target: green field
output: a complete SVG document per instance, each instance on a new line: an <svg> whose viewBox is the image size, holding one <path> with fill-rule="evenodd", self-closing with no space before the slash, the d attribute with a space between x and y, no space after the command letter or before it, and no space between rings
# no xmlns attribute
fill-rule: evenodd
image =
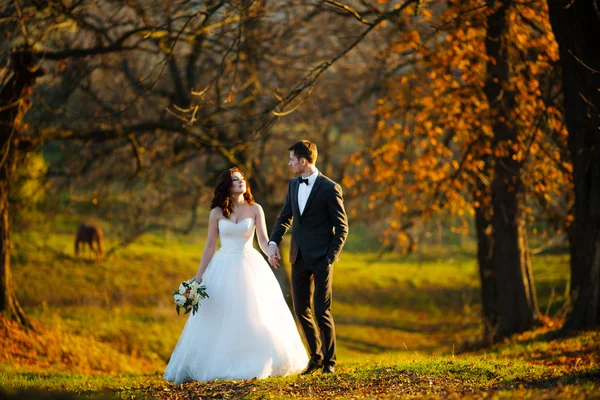
<svg viewBox="0 0 600 400"><path fill-rule="evenodd" d="M533 397L538 398L584 398L600 396L600 332L590 332L563 339L553 338L552 332L559 326L569 275L568 256L550 255L534 257L534 275L545 326L484 350L477 344L482 332L479 314L478 278L475 259L468 253L427 251L410 257L388 254L379 257L374 254L346 251L335 268L333 309L339 346L337 372L334 376L290 377L248 381L223 381L175 386L162 381L162 372L186 319L176 314L171 295L172 289L195 273L203 245L201 233L187 236L149 234L100 263L72 258L72 233L59 231L52 234L15 234L16 247L13 269L17 295L37 327L37 332L25 333L4 319L0 325L0 386L17 398L37 397L40 391L105 398L169 398L226 397L269 398L388 397L405 398L411 396L471 398Z"/></svg>

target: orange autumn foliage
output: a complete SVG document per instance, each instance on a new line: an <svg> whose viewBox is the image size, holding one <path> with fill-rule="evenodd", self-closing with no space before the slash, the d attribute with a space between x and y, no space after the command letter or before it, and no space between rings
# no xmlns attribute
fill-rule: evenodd
<svg viewBox="0 0 600 400"><path fill-rule="evenodd" d="M493 158L506 155L520 161L522 177L526 190L526 204L533 218L553 216L554 229L562 230L569 220L568 213L572 183L571 168L566 151L566 133L562 112L555 102L560 92L555 64L558 58L558 51L549 23L546 3L541 1L512 6L509 14L511 71L505 89L514 93L516 105L508 123L518 132L518 141L501 143L492 154L492 123L496 117L490 109L483 90L486 77L486 7L473 11L474 2L457 2L447 7L435 2L424 3L420 12L428 11L432 22L406 18L392 50L400 53L417 45L430 25L443 27L429 41L423 42L402 75L388 82L385 96L379 99L376 111L377 129L350 160L354 170L344 182L353 195L369 194L366 217L387 219L388 227L384 235L384 243L403 246L408 242L403 231L422 219L443 211L458 216L452 230L464 234L469 229L465 219L473 215L474 207L479 206L474 190L476 180L491 183L493 168L485 168Z"/></svg>

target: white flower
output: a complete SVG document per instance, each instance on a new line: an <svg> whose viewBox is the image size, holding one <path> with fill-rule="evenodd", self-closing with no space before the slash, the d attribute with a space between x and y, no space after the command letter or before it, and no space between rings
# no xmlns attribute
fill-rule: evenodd
<svg viewBox="0 0 600 400"><path fill-rule="evenodd" d="M192 293L196 293L198 289L201 286L195 281L190 284L191 292Z"/></svg>
<svg viewBox="0 0 600 400"><path fill-rule="evenodd" d="M186 301L186 297L180 294L175 294L174 296L174 300L177 305L181 307L184 306L184 305Z"/></svg>
<svg viewBox="0 0 600 400"><path fill-rule="evenodd" d="M181 293L185 293L186 289L187 291L187 285L186 287L185 282L182 282L179 287L178 290Z"/></svg>

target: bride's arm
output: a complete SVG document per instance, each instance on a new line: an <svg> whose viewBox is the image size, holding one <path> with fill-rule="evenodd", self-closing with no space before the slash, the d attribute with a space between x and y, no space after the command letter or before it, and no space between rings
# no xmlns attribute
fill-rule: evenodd
<svg viewBox="0 0 600 400"><path fill-rule="evenodd" d="M255 203L256 207L256 213L255 217L257 224L257 240L262 252L268 256L269 254L268 244L269 240L267 233L265 217L263 209L258 203Z"/></svg>
<svg viewBox="0 0 600 400"><path fill-rule="evenodd" d="M195 280L198 282L200 281L203 275L215 252L217 243L218 235L218 224L219 214L223 212L218 208L212 209L209 217L208 228L208 233L200 264Z"/></svg>

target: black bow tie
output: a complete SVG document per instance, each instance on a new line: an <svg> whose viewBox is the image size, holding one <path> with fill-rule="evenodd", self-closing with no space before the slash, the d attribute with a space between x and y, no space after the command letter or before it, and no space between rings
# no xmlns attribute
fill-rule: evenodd
<svg viewBox="0 0 600 400"><path fill-rule="evenodd" d="M300 184L305 183L308 187L309 183L309 180L306 178L299 177L299 180Z"/></svg>

